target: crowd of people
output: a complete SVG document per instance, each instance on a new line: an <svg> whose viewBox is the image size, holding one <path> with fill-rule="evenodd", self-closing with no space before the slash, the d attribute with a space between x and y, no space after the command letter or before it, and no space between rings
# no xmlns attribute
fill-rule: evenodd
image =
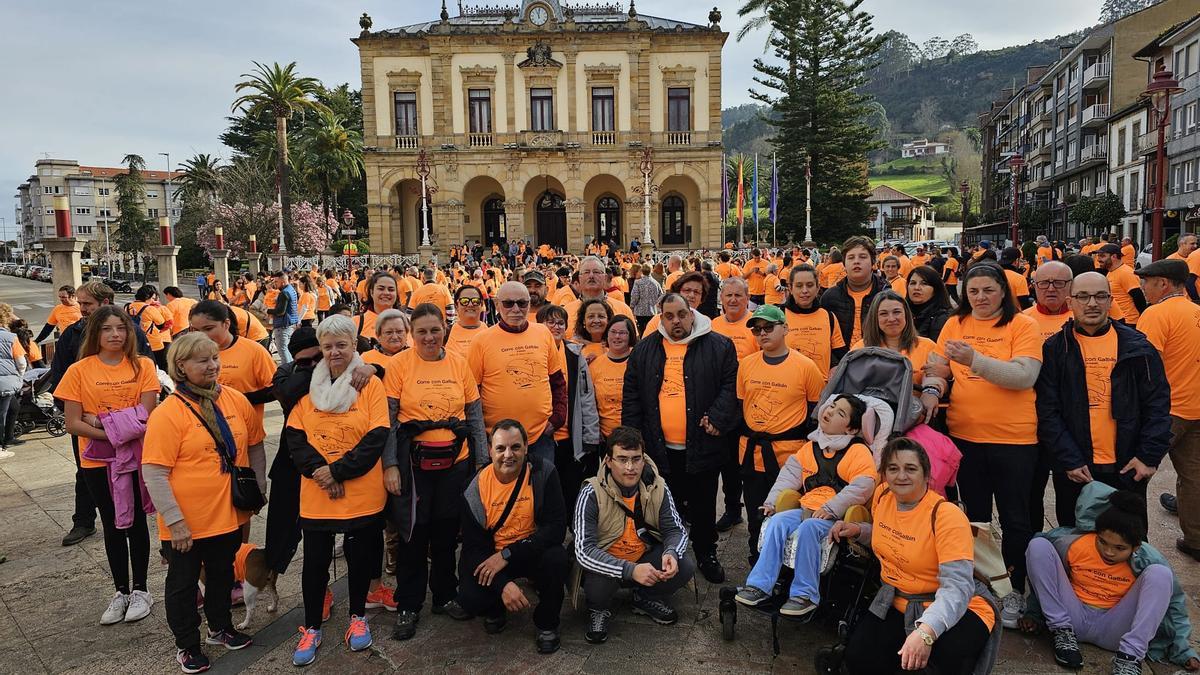
<svg viewBox="0 0 1200 675"><path fill-rule="evenodd" d="M1180 516L1179 550L1200 561L1200 315L1194 235L1186 235L1176 255L1133 271L1132 244L1088 243L1077 251L1039 239L1035 256L982 241L969 250L886 247L860 236L822 253L800 247L735 249L643 259L636 250L592 242L583 258L532 245L453 246L444 265L242 273L227 290L212 274L197 277L199 301L175 287L141 286L124 308L101 281L66 288L41 337L59 333L49 374L77 455L75 514L64 546L90 537L98 513L115 592L100 623L134 622L150 614L148 513L157 513L159 551L169 567L162 601L184 673L208 669L203 644L239 650L252 642L232 621L231 606L249 593L245 558L261 539L270 575L285 574L301 544L304 617L292 663L314 662L331 614L329 563L340 554L348 567L346 646L360 652L373 644L368 608L394 612L393 639L414 638L428 592L432 613L466 621L479 616L488 634L503 631L508 613L532 609L537 652L557 651L563 599L578 586L586 602L588 643L607 641L618 591L631 588L631 610L666 626L679 619L671 597L698 574L713 585L727 582L717 536L747 521L751 571L737 591L736 602L800 619L819 609L826 543L855 542L878 558L881 590L849 636L846 667L857 674L935 667L945 674L989 669L1003 629L1049 630L1058 664L1081 666L1080 640L1114 651L1113 673L1137 673L1146 658L1200 670L1181 592L1163 556L1148 542L1147 485L1168 453L1180 478L1160 506ZM913 388L891 404L859 391L824 391L839 363L858 350L886 351L908 365ZM960 453L955 504L931 485L942 455L891 423L911 403L920 425ZM973 523L989 523L998 516L1007 593L975 580ZM0 334L0 430L12 380L37 363L28 326ZM263 408L278 402L286 419L269 469ZM1042 508L1052 479L1055 530ZM250 527L270 496L262 538Z"/></svg>

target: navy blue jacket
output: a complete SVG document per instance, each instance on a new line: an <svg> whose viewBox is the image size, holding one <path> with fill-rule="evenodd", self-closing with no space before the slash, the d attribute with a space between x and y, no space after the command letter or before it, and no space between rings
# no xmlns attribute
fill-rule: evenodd
<svg viewBox="0 0 1200 675"><path fill-rule="evenodd" d="M1115 446L1118 471L1134 456L1147 466L1157 467L1167 451L1171 437L1170 392L1160 354L1141 333L1120 323L1110 322L1109 329L1117 333L1117 359L1111 374L1111 406L1117 429ZM1043 345L1043 364L1036 384L1039 444L1053 452L1057 470L1068 471L1092 464L1088 385L1080 347L1075 335L1074 320L1068 320L1060 332L1050 337Z"/></svg>

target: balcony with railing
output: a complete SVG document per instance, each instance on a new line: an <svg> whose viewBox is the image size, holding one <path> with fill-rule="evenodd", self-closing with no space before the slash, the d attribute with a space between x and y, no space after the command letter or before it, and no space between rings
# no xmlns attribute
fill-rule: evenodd
<svg viewBox="0 0 1200 675"><path fill-rule="evenodd" d="M1098 103L1085 108L1082 115L1082 125L1085 127L1094 126L1098 126L1104 123L1109 115L1109 105L1106 103Z"/></svg>
<svg viewBox="0 0 1200 675"><path fill-rule="evenodd" d="M591 131L591 144L594 146L611 146L616 144L616 131Z"/></svg>
<svg viewBox="0 0 1200 675"><path fill-rule="evenodd" d="M666 133L666 144L673 146L682 146L691 145L691 131L670 131Z"/></svg>
<svg viewBox="0 0 1200 675"><path fill-rule="evenodd" d="M403 150L416 150L419 145L419 137L416 135L397 135L395 138L395 148Z"/></svg>
<svg viewBox="0 0 1200 675"><path fill-rule="evenodd" d="M1111 64L1107 61L1100 61L1088 67L1084 72L1082 81L1082 85L1085 90L1104 86L1108 83L1111 70Z"/></svg>
<svg viewBox="0 0 1200 675"><path fill-rule="evenodd" d="M1082 166L1091 162L1103 161L1107 161L1107 143L1095 143L1086 146L1081 149L1079 165Z"/></svg>
<svg viewBox="0 0 1200 675"><path fill-rule="evenodd" d="M1142 134L1135 141L1135 152L1139 155L1155 154L1157 152L1158 134L1157 130Z"/></svg>
<svg viewBox="0 0 1200 675"><path fill-rule="evenodd" d="M468 133L468 145L473 148L485 148L492 147L493 143L493 133Z"/></svg>

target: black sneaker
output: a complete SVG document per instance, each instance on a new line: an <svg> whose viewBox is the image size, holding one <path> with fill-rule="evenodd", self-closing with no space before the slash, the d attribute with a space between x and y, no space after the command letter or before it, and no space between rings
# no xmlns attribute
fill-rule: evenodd
<svg viewBox="0 0 1200 675"><path fill-rule="evenodd" d="M538 632L536 639L536 646L538 654L551 654L557 652L560 647L560 639L558 631L554 630L544 630Z"/></svg>
<svg viewBox="0 0 1200 675"><path fill-rule="evenodd" d="M676 622L678 618L676 610L663 600L655 597L647 597L635 592L632 601L633 613L647 616L660 625L670 625Z"/></svg>
<svg viewBox="0 0 1200 675"><path fill-rule="evenodd" d="M1141 675L1142 671L1142 660L1124 653L1120 652L1111 659L1111 673L1114 675Z"/></svg>
<svg viewBox="0 0 1200 675"><path fill-rule="evenodd" d="M503 631L506 626L507 620L506 613L503 612L495 617L484 617L484 624L485 632L489 634L497 634Z"/></svg>
<svg viewBox="0 0 1200 675"><path fill-rule="evenodd" d="M607 641L608 637L608 628L612 613L608 610L603 610L589 609L589 619L588 628L585 632L585 639L588 643L595 644L601 644Z"/></svg>
<svg viewBox="0 0 1200 675"><path fill-rule="evenodd" d="M727 532L739 524L745 522L739 510L735 511L727 510L716 523L716 528L718 532Z"/></svg>
<svg viewBox="0 0 1200 675"><path fill-rule="evenodd" d="M229 650L239 650L252 644L252 638L248 635L240 632L230 627L215 633L209 632L205 642L210 645L221 645L225 647Z"/></svg>
<svg viewBox="0 0 1200 675"><path fill-rule="evenodd" d="M460 621L464 621L473 618L473 615L468 612L455 600L451 600L441 605L433 605L431 609L433 614L442 615L446 615L455 620Z"/></svg>
<svg viewBox="0 0 1200 675"><path fill-rule="evenodd" d="M393 638L401 641L410 639L415 635L418 622L419 622L419 614L415 612L405 610L397 611L397 615L393 630Z"/></svg>
<svg viewBox="0 0 1200 675"><path fill-rule="evenodd" d="M1159 501L1161 506L1169 513L1177 515L1178 511L1177 497L1175 495L1168 493L1164 493L1160 495Z"/></svg>
<svg viewBox="0 0 1200 675"><path fill-rule="evenodd" d="M71 546L79 543L88 537L94 535L96 531L94 527L74 526L64 537L62 541L62 546Z"/></svg>
<svg viewBox="0 0 1200 675"><path fill-rule="evenodd" d="M1076 635L1072 628L1051 629L1055 661L1064 668L1076 669L1082 668L1083 660Z"/></svg>
<svg viewBox="0 0 1200 675"><path fill-rule="evenodd" d="M177 661L181 668L182 672L190 674L200 673L209 670L210 664L208 657L204 654L199 645L185 649L181 649L177 650Z"/></svg>
<svg viewBox="0 0 1200 675"><path fill-rule="evenodd" d="M723 583L726 579L725 572L714 551L702 556L698 556L698 566L702 574L707 581L713 584L718 584Z"/></svg>
<svg viewBox="0 0 1200 675"><path fill-rule="evenodd" d="M18 438L14 437L3 442L6 447L16 447L22 445L27 442Z"/></svg>

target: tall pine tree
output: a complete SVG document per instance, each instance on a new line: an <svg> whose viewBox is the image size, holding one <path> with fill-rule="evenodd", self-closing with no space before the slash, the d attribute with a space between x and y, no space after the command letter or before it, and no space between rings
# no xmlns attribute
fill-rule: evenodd
<svg viewBox="0 0 1200 675"><path fill-rule="evenodd" d="M740 16L762 9L774 30L770 42L776 60L755 59L756 81L765 90L750 88L751 97L771 106L774 112L768 119L777 131L772 140L776 147L780 175L779 234L803 238L805 218L805 162L811 156L813 235L820 244L838 243L850 235L861 234L868 215L867 153L883 147L876 130L867 123L871 98L855 91L868 80L886 36L874 34L871 15L858 9L864 0L775 0L765 3L748 2L740 9Z"/></svg>
<svg viewBox="0 0 1200 675"><path fill-rule="evenodd" d="M134 255L147 252L155 229L155 222L148 217L144 209L146 193L141 172L145 169L145 161L140 155L128 154L121 162L127 166L127 171L116 176L114 180L117 193L117 207L119 211L118 228L115 239L116 248L124 254Z"/></svg>

